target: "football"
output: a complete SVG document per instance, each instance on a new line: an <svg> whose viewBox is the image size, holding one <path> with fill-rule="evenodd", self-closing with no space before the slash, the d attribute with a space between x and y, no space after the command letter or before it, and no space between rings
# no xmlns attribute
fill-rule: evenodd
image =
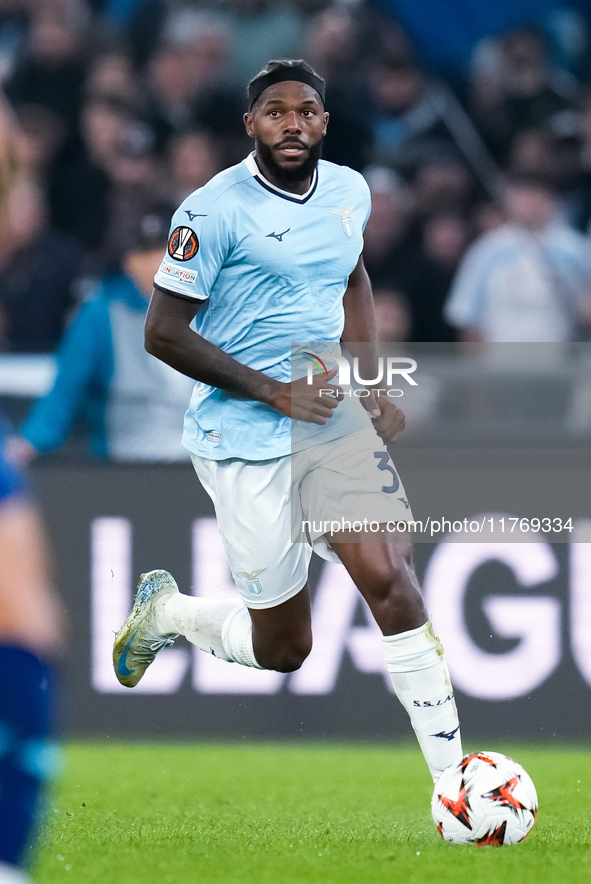
<svg viewBox="0 0 591 884"><path fill-rule="evenodd" d="M435 824L442 838L451 844L508 845L522 841L531 830L535 822L538 804L536 789L530 777L521 765L505 755L495 752L480 752L465 755L457 765L452 765L444 771L435 784L432 800L432 813Z"/></svg>

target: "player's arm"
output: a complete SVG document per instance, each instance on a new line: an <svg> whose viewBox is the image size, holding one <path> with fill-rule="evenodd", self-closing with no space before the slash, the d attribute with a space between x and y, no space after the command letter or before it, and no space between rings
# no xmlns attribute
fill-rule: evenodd
<svg viewBox="0 0 591 884"><path fill-rule="evenodd" d="M320 390L329 387L326 382L336 375L337 367L327 375L314 376L312 384L307 384L306 377L293 383L283 383L238 362L220 348L208 341L189 327L203 302L178 297L159 288L154 288L145 323L145 346L147 351L180 372L196 380L269 405L286 416L322 425L331 416L339 400L321 395Z"/></svg>
<svg viewBox="0 0 591 884"><path fill-rule="evenodd" d="M364 265L363 259L361 256L349 279L343 302L345 318L342 340L347 346L352 356L357 357L359 361L360 377L369 378L378 377L378 366L379 350L373 298L370 280ZM384 442L394 441L405 428L405 414L390 399L373 394L361 400L372 416L372 421L377 432ZM366 385L370 390L372 385Z"/></svg>

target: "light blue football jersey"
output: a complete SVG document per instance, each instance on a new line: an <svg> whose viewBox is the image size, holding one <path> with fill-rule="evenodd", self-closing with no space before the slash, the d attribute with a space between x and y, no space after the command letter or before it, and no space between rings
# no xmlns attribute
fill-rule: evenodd
<svg viewBox="0 0 591 884"><path fill-rule="evenodd" d="M306 373L306 361L292 374L292 344L296 342L333 342L336 352L344 324L343 296L362 250L364 228L370 212L370 190L359 172L320 160L309 191L300 197L280 191L263 178L252 154L241 163L215 176L209 183L189 196L174 214L167 252L155 278L155 286L182 297L204 302L195 319L197 332L241 363L286 383ZM297 448L336 439L367 426L369 417L357 398L346 396L324 426L291 420L265 404L198 382L195 386L184 424L183 443L195 455L218 460L229 458L260 460L286 455L292 451L292 424L297 424Z"/></svg>

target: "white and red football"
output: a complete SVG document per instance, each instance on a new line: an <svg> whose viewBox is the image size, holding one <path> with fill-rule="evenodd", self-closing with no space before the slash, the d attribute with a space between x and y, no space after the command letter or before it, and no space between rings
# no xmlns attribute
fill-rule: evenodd
<svg viewBox="0 0 591 884"><path fill-rule="evenodd" d="M435 784L432 800L432 813L435 824L442 838L451 844L506 845L517 843L525 838L533 827L536 817L538 805L537 793L532 780L522 766L509 757L497 752L479 752L465 755L459 764L451 766L444 771Z"/></svg>

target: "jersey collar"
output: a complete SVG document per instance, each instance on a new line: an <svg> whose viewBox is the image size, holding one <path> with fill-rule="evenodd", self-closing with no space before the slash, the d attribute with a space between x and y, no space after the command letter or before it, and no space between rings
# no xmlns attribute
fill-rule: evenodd
<svg viewBox="0 0 591 884"><path fill-rule="evenodd" d="M318 179L318 168L316 167L313 174L311 186L306 193L300 195L287 192L277 187L271 183L263 176L256 163L255 156L255 151L248 155L244 161L248 169L257 182L267 190L288 201L299 203L304 203L308 201L316 190Z"/></svg>

